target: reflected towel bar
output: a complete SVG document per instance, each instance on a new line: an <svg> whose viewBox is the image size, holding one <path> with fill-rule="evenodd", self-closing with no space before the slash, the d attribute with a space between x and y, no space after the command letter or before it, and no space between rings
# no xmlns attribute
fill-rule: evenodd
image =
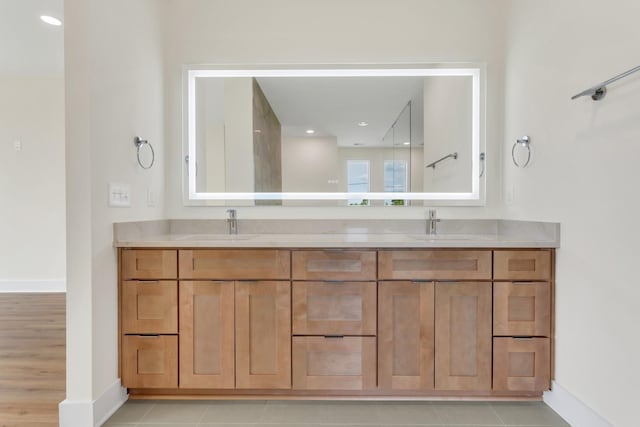
<svg viewBox="0 0 640 427"><path fill-rule="evenodd" d="M425 166L425 168L427 168L431 167L434 169L437 164L449 158L457 159L459 153L455 152L447 155Z"/></svg>
<svg viewBox="0 0 640 427"><path fill-rule="evenodd" d="M632 74L640 70L640 66L631 69L612 78L579 93L571 97L572 100L584 96L590 95L593 100L596 101L601 100L606 95L607 91L606 86L616 81Z"/></svg>

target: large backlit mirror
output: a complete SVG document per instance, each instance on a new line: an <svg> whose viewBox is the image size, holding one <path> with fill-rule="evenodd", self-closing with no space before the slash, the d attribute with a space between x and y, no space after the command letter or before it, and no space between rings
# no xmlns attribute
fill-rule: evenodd
<svg viewBox="0 0 640 427"><path fill-rule="evenodd" d="M481 66L422 66L407 67L271 68L266 69L195 67L185 68L185 203L190 204L219 205L265 205L406 206L428 204L482 204L484 199L483 77Z"/></svg>

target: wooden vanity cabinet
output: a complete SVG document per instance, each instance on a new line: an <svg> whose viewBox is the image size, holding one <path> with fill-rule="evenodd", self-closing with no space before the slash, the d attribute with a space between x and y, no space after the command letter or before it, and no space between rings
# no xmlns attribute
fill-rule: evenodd
<svg viewBox="0 0 640 427"><path fill-rule="evenodd" d="M434 282L414 281L379 281L378 328L378 382L381 389L386 390L433 390L434 383Z"/></svg>
<svg viewBox="0 0 640 427"><path fill-rule="evenodd" d="M493 390L497 392L541 392L550 388L551 363L551 351L552 263L552 250L494 250L493 324Z"/></svg>

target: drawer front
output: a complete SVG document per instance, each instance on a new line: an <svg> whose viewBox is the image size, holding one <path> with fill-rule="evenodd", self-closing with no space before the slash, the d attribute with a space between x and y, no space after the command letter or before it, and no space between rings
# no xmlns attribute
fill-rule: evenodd
<svg viewBox="0 0 640 427"><path fill-rule="evenodd" d="M251 250L179 250L179 268L180 278L185 279L239 280L264 280L289 279L290 273L290 251L286 250L265 249Z"/></svg>
<svg viewBox="0 0 640 427"><path fill-rule="evenodd" d="M547 250L513 251L506 251L498 250L494 252L494 280L550 280L551 276L551 252Z"/></svg>
<svg viewBox="0 0 640 427"><path fill-rule="evenodd" d="M328 337L293 337L293 388L301 390L364 390L376 388L376 337L344 337L340 338Z"/></svg>
<svg viewBox="0 0 640 427"><path fill-rule="evenodd" d="M170 334L178 332L178 308L177 281L124 281L122 285L122 320L123 334Z"/></svg>
<svg viewBox="0 0 640 427"><path fill-rule="evenodd" d="M504 336L550 336L550 282L494 282L493 305L493 335Z"/></svg>
<svg viewBox="0 0 640 427"><path fill-rule="evenodd" d="M493 366L493 389L497 391L519 391L538 392L550 389L550 338L532 338L526 339L518 338L496 337L493 342L494 361Z"/></svg>
<svg viewBox="0 0 640 427"><path fill-rule="evenodd" d="M292 294L293 302L293 335L376 335L376 282L338 282L334 283L320 282L294 282Z"/></svg>
<svg viewBox="0 0 640 427"><path fill-rule="evenodd" d="M379 278L386 280L483 280L491 280L491 251L487 250L383 250L378 253L379 263Z"/></svg>
<svg viewBox="0 0 640 427"><path fill-rule="evenodd" d="M317 251L294 251L292 255L293 263L293 280L354 280L359 281L376 280L376 251L354 251L346 250L326 251L321 250Z"/></svg>
<svg viewBox="0 0 640 427"><path fill-rule="evenodd" d="M128 335L123 337L122 346L123 367L122 373L123 386L129 388L176 388L178 384L178 337L174 335L167 335L145 336Z"/></svg>
<svg viewBox="0 0 640 427"><path fill-rule="evenodd" d="M122 252L122 276L123 280L139 279L173 279L177 278L177 250L136 250L124 249Z"/></svg>

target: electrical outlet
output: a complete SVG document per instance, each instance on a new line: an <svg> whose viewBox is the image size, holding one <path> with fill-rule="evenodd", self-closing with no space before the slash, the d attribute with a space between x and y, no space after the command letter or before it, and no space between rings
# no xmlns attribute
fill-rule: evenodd
<svg viewBox="0 0 640 427"><path fill-rule="evenodd" d="M22 144L20 140L14 140L13 144L14 148L15 151L18 152L22 150Z"/></svg>
<svg viewBox="0 0 640 427"><path fill-rule="evenodd" d="M130 186L127 184L109 183L109 190L108 205L111 207L131 207L131 201Z"/></svg>

